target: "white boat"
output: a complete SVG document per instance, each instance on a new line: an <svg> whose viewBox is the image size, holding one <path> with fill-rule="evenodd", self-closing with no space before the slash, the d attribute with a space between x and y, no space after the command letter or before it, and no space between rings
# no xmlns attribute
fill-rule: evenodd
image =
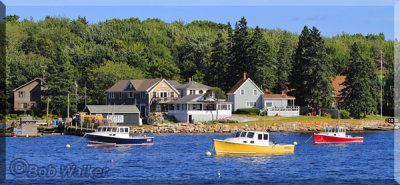
<svg viewBox="0 0 400 185"><path fill-rule="evenodd" d="M134 137L129 135L130 128L126 126L99 126L96 131L92 133L88 133L85 135L87 139L88 143L88 147L106 147L127 146L140 146L153 145L153 137L139 136L141 137Z"/></svg>

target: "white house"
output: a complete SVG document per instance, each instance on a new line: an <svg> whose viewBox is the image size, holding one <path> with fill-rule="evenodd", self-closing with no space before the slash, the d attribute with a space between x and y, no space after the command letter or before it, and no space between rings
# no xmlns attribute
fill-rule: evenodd
<svg viewBox="0 0 400 185"><path fill-rule="evenodd" d="M277 115L287 117L299 116L300 108L299 106L295 106L294 103L295 97L293 96L289 96L284 93L280 94L264 94L262 95L263 101L263 108L261 111L264 115L271 116L275 116Z"/></svg>
<svg viewBox="0 0 400 185"><path fill-rule="evenodd" d="M198 121L208 121L217 120L223 118L229 117L232 115L231 110L232 106L231 102L226 102L223 100L217 100L213 98L202 95L196 94L192 94L179 99L168 103L169 106L168 113L169 116L174 116L177 121L194 123Z"/></svg>

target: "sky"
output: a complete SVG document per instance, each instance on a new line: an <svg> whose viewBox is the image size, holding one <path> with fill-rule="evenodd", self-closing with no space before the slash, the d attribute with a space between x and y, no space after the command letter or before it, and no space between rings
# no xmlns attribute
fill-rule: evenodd
<svg viewBox="0 0 400 185"><path fill-rule="evenodd" d="M6 14L11 15L16 14L22 18L19 20L33 18L34 21L43 20L46 16L65 17L75 19L79 16L85 16L91 24L115 18L121 19L135 17L144 20L150 18L157 18L166 22L181 21L188 23L194 20L206 20L225 24L230 21L233 26L243 15L247 20L249 27L259 26L263 28L274 29L282 29L290 32L299 34L305 25L310 27L315 26L318 28L323 36L330 37L340 34L345 33L353 34L360 33L364 35L384 33L386 40L393 40L394 36L394 20L395 12L394 10L395 0L334 0L283 0L279 1L275 0L249 0L245 1L241 0L213 0L149 0L145 1L131 0L70 0L66 1L56 0L6 0L2 2L6 5Z"/></svg>

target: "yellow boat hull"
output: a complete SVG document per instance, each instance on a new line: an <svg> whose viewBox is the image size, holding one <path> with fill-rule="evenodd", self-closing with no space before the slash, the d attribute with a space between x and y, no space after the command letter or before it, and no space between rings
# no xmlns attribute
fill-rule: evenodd
<svg viewBox="0 0 400 185"><path fill-rule="evenodd" d="M218 140L214 139L214 143L215 151L217 155L234 154L261 154L276 155L289 154L293 154L294 152L294 145L285 144L281 145L263 146L247 144L243 144L237 143L227 142L222 140Z"/></svg>

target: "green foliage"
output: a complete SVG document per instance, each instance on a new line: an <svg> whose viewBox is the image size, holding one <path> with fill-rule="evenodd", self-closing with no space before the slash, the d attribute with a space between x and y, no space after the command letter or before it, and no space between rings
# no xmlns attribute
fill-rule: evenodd
<svg viewBox="0 0 400 185"><path fill-rule="evenodd" d="M260 111L260 109L258 108L239 108L241 109L237 109L235 113L238 114L245 114L258 115Z"/></svg>
<svg viewBox="0 0 400 185"><path fill-rule="evenodd" d="M118 79L137 78L158 78L162 77L179 81L193 76L196 81L211 86L219 87L226 91L230 89L242 76L243 72L247 72L249 77L259 85L276 93L280 93L287 83L296 84L300 77L290 74L305 70L294 61L294 55L298 48L309 48L307 39L299 39L298 35L279 29L273 30L258 28L249 28L244 17L235 24L233 30L230 23L223 24L206 21L196 21L186 24L181 21L166 23L158 19L149 19L142 21L137 18L107 20L96 24L89 24L84 16L73 20L67 18L47 17L43 20L36 22L27 19L20 21L17 15L6 16L7 65L5 69L7 86L7 106L12 108L13 100L13 89L37 77L42 77L44 71L51 87L54 91L50 97L52 101L50 109L62 113L66 111L66 94L74 94L74 80L78 85L78 96L83 98L85 85L88 90L88 104L97 104L104 103L104 91L110 87L110 83ZM365 59L371 60L375 65L380 63L380 50L383 51L385 85L384 90L384 110L386 114L393 114L394 79L389 78L393 74L394 46L394 41L385 41L383 34L363 36L359 34L352 35L342 34L329 38L310 37L310 43L325 43L315 46L316 52L307 51L313 62L332 64L332 75L347 75L351 72L350 67L350 53L351 47L354 42L360 43L360 55ZM130 71L134 71L134 75L114 75L105 71L111 64L104 66L109 61ZM306 99L301 97L302 92L300 88L296 102L302 105ZM98 81L102 75L112 75L111 80ZM325 85L315 86L322 91L316 94L323 94L329 90L324 89ZM327 104L328 99L316 99L315 101L326 103L312 105L319 106ZM316 65L312 68L313 72L321 70L325 71L324 67ZM71 112L75 109L73 103L75 98L71 96ZM319 78L322 74L316 73L315 78ZM316 47L325 45L321 51ZM323 78L321 84L329 82ZM112 71L119 73L114 67ZM300 83L299 86L308 86ZM61 85L58 90L56 85ZM45 108L41 107L42 113ZM62 106L58 105L63 102Z"/></svg>
<svg viewBox="0 0 400 185"><path fill-rule="evenodd" d="M88 69L88 76L87 91L88 101L94 104L105 104L105 91L113 85L119 80L140 79L144 77L142 71L136 68L132 67L125 63L115 63L111 61L105 61L102 65L98 67L94 66L93 68Z"/></svg>
<svg viewBox="0 0 400 185"><path fill-rule="evenodd" d="M305 26L299 38L299 43L294 58L294 64L291 78L292 88L296 89L295 92L296 100L299 105L311 107L317 109L321 112L321 108L330 108L334 100L331 94L333 90L331 77L334 76L330 61L328 61L324 43L318 30L314 27L311 29Z"/></svg>
<svg viewBox="0 0 400 185"><path fill-rule="evenodd" d="M206 95L213 95L216 97L214 98L221 99L225 99L227 98L225 93L221 88L217 87L211 87L213 88L209 88L206 93Z"/></svg>
<svg viewBox="0 0 400 185"><path fill-rule="evenodd" d="M353 72L348 75L343 85L347 86L340 92L345 94L345 100L346 104L343 105L346 107L354 118L360 119L361 112L365 116L370 112L376 111L377 101L377 94L376 73L376 69L375 65L369 58L365 59L361 55L359 47L357 43L354 43L350 54L351 56L351 63L350 68Z"/></svg>
<svg viewBox="0 0 400 185"><path fill-rule="evenodd" d="M349 119L350 117L350 112L346 110L340 110L340 118L345 119Z"/></svg>

